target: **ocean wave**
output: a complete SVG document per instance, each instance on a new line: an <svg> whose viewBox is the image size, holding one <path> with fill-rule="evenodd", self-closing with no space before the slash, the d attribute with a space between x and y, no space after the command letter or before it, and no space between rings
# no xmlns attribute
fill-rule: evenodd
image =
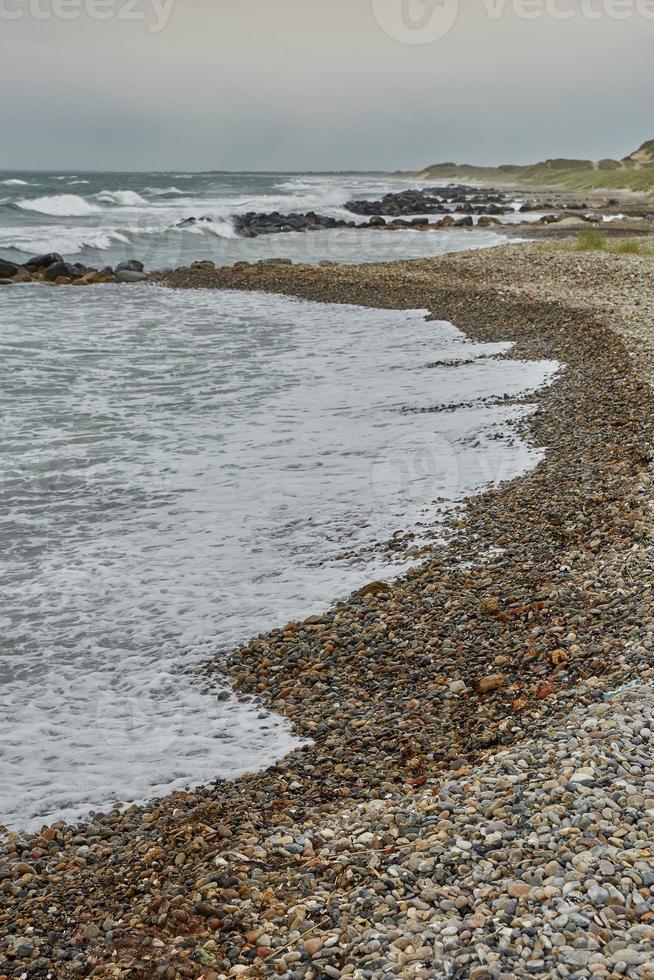
<svg viewBox="0 0 654 980"><path fill-rule="evenodd" d="M106 203L129 207L145 205L147 206L148 202L136 192L127 190L111 191L105 190L95 195L96 200Z"/></svg>
<svg viewBox="0 0 654 980"><path fill-rule="evenodd" d="M231 221L227 219L216 219L210 223L203 224L199 226L201 231L222 238L236 238L238 236Z"/></svg>
<svg viewBox="0 0 654 980"><path fill-rule="evenodd" d="M96 213L102 210L98 206L87 201L82 197L72 194L63 194L30 199L23 199L15 202L16 206L23 210L36 212L57 217L80 216Z"/></svg>
<svg viewBox="0 0 654 980"><path fill-rule="evenodd" d="M57 228L50 226L40 226L36 228L0 228L0 250L14 250L28 255L32 255L48 251L56 251L68 257L75 255L86 249L102 251L108 249L117 244L130 244L130 239L124 231L113 230L97 231L85 227Z"/></svg>
<svg viewBox="0 0 654 980"><path fill-rule="evenodd" d="M7 179L0 182L4 186L29 186L29 182L15 178Z"/></svg>
<svg viewBox="0 0 654 980"><path fill-rule="evenodd" d="M344 205L352 195L351 191L341 186L333 185L319 185L306 182L285 181L275 185L280 194L262 194L236 199L228 199L225 203L232 214L244 213L249 211L262 212L278 211L285 214L297 212L302 213L316 211L327 216L338 218L352 218L351 214L345 210Z"/></svg>
<svg viewBox="0 0 654 980"><path fill-rule="evenodd" d="M145 188L145 192L154 196L183 195L185 194L185 192L173 186L168 188L150 187Z"/></svg>
<svg viewBox="0 0 654 980"><path fill-rule="evenodd" d="M317 180L294 178L295 179L284 180L276 183L274 188L281 190L287 191L314 190L318 186L324 187L324 181L321 186Z"/></svg>

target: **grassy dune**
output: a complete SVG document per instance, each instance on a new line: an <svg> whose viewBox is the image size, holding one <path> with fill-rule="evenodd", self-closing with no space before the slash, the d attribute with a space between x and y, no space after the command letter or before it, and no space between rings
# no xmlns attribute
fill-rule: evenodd
<svg viewBox="0 0 654 980"><path fill-rule="evenodd" d="M505 165L494 167L484 167L448 162L429 166L419 175L427 179L469 179L508 185L586 191L603 189L628 190L654 195L654 141L649 141L629 156L620 161L607 159L596 162L588 160L554 159L527 166Z"/></svg>

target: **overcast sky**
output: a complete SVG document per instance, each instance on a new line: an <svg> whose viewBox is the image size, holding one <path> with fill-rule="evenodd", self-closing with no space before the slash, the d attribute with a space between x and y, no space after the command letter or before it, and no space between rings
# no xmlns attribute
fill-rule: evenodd
<svg viewBox="0 0 654 980"><path fill-rule="evenodd" d="M652 106L654 21L654 0L475 0L262 0L0 0L1 168L84 169L414 169L441 160L482 163L529 162L549 156L622 157L654 134Z"/></svg>

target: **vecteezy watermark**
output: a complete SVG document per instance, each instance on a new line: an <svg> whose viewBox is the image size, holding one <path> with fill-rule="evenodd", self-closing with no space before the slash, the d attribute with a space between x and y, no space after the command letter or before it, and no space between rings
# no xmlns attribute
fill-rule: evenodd
<svg viewBox="0 0 654 980"><path fill-rule="evenodd" d="M460 0L371 0L374 16L382 30L391 38L406 44L421 45L432 43L441 39L451 31L458 18Z"/></svg>
<svg viewBox="0 0 654 980"><path fill-rule="evenodd" d="M0 20L15 21L26 19L41 21L59 20L66 21L76 21L83 17L98 21L114 20L137 22L146 25L149 33L158 33L164 30L171 15L175 0L0 0Z"/></svg>
<svg viewBox="0 0 654 980"><path fill-rule="evenodd" d="M393 444L382 449L371 464L370 479L377 507L384 507L405 509L408 502L424 504L436 499L452 501L458 498L461 485L461 475L459 469L459 459L456 448L447 438L435 433L431 438L429 446L419 447L407 447L400 444Z"/></svg>
<svg viewBox="0 0 654 980"><path fill-rule="evenodd" d="M478 8L491 21L498 21L510 14L527 22L547 18L557 21L568 21L574 18L580 18L590 22L604 20L622 21L638 18L654 22L654 0L480 0ZM461 0L371 0L372 9L377 23L390 38L406 44L421 45L433 43L445 37L456 25L459 15Z"/></svg>

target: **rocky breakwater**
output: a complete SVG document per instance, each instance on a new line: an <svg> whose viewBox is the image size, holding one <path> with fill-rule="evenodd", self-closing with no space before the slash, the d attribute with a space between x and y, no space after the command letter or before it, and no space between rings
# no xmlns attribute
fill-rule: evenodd
<svg viewBox="0 0 654 980"><path fill-rule="evenodd" d="M395 193L389 193L379 200L351 200L344 206L353 213L366 216L381 215L390 217L408 215L446 214L487 215L499 215L512 212L513 208L506 195L490 189L480 189L471 194L471 188L457 186L448 188L411 189Z"/></svg>
<svg viewBox="0 0 654 980"><path fill-rule="evenodd" d="M255 237L261 234L284 233L295 231L301 232L326 229L350 227L356 227L356 222L319 214L315 212L282 214L276 211L268 214L264 213L249 212L239 216L235 220L235 227L238 233L246 237Z"/></svg>
<svg viewBox="0 0 654 980"><path fill-rule="evenodd" d="M264 235L293 232L300 232L357 226L356 222L318 214L314 212L300 213L295 212L286 214L275 211L270 213L262 212L249 212L241 215L237 215L232 219L234 228L237 234L243 237L253 238ZM214 220L209 216L186 218L177 223L177 227L190 227L200 224L211 224Z"/></svg>
<svg viewBox="0 0 654 980"><path fill-rule="evenodd" d="M619 199L615 198L609 198L600 203L596 202L593 206L584 201L554 201L550 199L542 200L530 200L524 203L519 209L521 213L527 213L535 211L560 210L573 211L581 211L585 212L598 207L608 210L616 210L620 209L621 203Z"/></svg>
<svg viewBox="0 0 654 980"><path fill-rule="evenodd" d="M114 267L107 266L100 270L83 264L66 262L59 253L53 252L32 257L21 265L5 259L0 259L0 285L24 284L36 282L51 285L89 285L111 283L131 283L147 281L148 276L145 272L143 263L136 260L128 260L120 263Z"/></svg>
<svg viewBox="0 0 654 980"><path fill-rule="evenodd" d="M231 217L235 234L248 238L281 233L320 231L335 229L369 229L430 231L451 228L486 228L494 226L533 227L558 222L568 222L560 227L578 227L587 222L601 222L604 216L619 217L620 202L614 198L596 200L590 213L588 204L582 201L567 200L561 195L550 196L545 200L529 200L519 207L519 213L525 215L539 211L546 212L537 220L502 221L504 215L515 215L517 190L501 192L492 188L473 188L462 185L448 187L430 187L404 190L373 199L350 200L342 206L358 220L310 212L249 212ZM179 228L210 226L218 220L208 215L186 217L176 224Z"/></svg>
<svg viewBox="0 0 654 980"><path fill-rule="evenodd" d="M313 211L284 213L278 212L249 212L232 217L233 228L240 237L256 238L261 235L327 230L338 228L386 228L392 230L399 227L422 230L445 227L468 227L474 224L473 215L479 216L478 224L482 227L501 223L498 216L514 211L505 195L489 190L480 190L472 194L470 188L456 187L444 189L433 188L408 190L397 193L390 193L378 200L352 200L343 205L347 210L360 217L368 217L370 221L352 220L320 214ZM214 219L208 215L186 217L176 224L181 228L214 224ZM440 221L430 222L428 215L444 215Z"/></svg>
<svg viewBox="0 0 654 980"><path fill-rule="evenodd" d="M443 219L430 222L429 217L424 215L406 218L386 218L379 214L372 214L368 222L340 219L312 212L283 214L279 212L263 213L251 212L233 217L234 228L239 237L254 238L265 235L295 232L306 232L337 229L381 229L394 230L401 227L416 230L429 230L446 227L472 227L475 223L472 216L473 212L463 205L453 213L445 211ZM205 224L212 224L213 220L210 216L188 217L177 223L177 227L190 227ZM479 215L477 223L480 227L502 224L500 220L489 213Z"/></svg>

